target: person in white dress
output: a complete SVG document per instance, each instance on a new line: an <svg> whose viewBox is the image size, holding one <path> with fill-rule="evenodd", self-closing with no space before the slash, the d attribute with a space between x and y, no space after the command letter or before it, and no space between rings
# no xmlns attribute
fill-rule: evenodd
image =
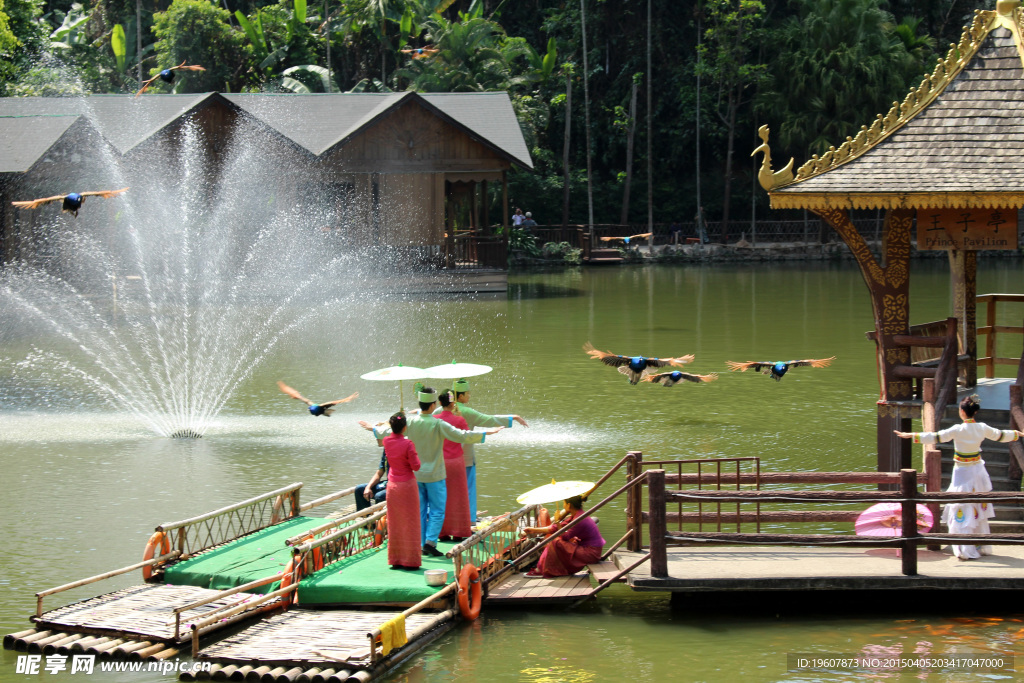
<svg viewBox="0 0 1024 683"><path fill-rule="evenodd" d="M1002 442L1016 441L1024 432L1013 430L1000 430L983 423L974 421L974 417L981 407L978 395L972 395L963 399L959 406L959 413L962 423L940 431L915 433L895 431L896 435L902 438L912 438L915 443L928 444L953 441L955 450L954 467L948 492L986 492L992 490L992 484L981 456L981 443L986 439ZM950 503L945 506L942 517L951 534L964 534L977 535L990 533L988 520L996 515L992 503L982 502L978 503ZM969 560L992 554L992 545L952 545L953 554L960 560Z"/></svg>

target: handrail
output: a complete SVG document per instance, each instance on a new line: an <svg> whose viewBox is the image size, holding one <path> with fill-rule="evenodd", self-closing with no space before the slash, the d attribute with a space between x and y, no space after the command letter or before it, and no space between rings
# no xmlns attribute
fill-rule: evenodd
<svg viewBox="0 0 1024 683"><path fill-rule="evenodd" d="M155 530L165 532L173 530L184 526L191 525L213 518L274 497L297 491L304 485L300 482L288 486L218 509L199 516L176 522L162 524L157 526Z"/></svg>
<svg viewBox="0 0 1024 683"><path fill-rule="evenodd" d="M402 618L406 618L428 607L439 599L448 595L453 592L457 591L459 587L457 579L450 583L443 589L422 600L418 603L408 608L401 613ZM367 633L370 642L371 662L377 662L376 639L382 635L381 624Z"/></svg>
<svg viewBox="0 0 1024 683"><path fill-rule="evenodd" d="M127 573L146 566L152 566L170 559L180 556L181 552L175 549L165 554L121 568L59 586L54 588L44 590L36 593L37 603L36 617L42 616L43 597L86 585Z"/></svg>
<svg viewBox="0 0 1024 683"><path fill-rule="evenodd" d="M203 619L191 624L192 653L193 659L199 656L199 637L204 634L230 625L249 616L247 612L256 611L252 608L263 605L259 612L276 606L272 604L263 604L284 596L297 590L299 584L293 583L287 586L265 594L252 601L233 606L227 610L222 609L207 613Z"/></svg>
<svg viewBox="0 0 1024 683"><path fill-rule="evenodd" d="M241 592L245 592L255 588L282 580L284 573L258 579L236 587L224 590L213 595L173 609L172 612L175 616L174 624L175 626L175 641L179 639L181 620L181 614L187 611ZM204 615L205 618L224 608L220 608Z"/></svg>
<svg viewBox="0 0 1024 683"><path fill-rule="evenodd" d="M304 504L299 507L299 512L305 512L310 509L333 501L351 494L356 491L357 486L353 486L346 489L330 494L326 495Z"/></svg>
<svg viewBox="0 0 1024 683"><path fill-rule="evenodd" d="M522 566L524 559L532 556L550 544L584 519L590 517L598 510L624 492L647 481L649 472L644 472L593 506L582 514L548 536L540 542L524 551L519 557L495 573L495 578L512 569Z"/></svg>
<svg viewBox="0 0 1024 683"><path fill-rule="evenodd" d="M300 543L309 537L314 536L326 530L338 527L346 522L356 518L373 514L385 510L386 500L358 511L345 515L291 537L283 542L288 546L292 546Z"/></svg>
<svg viewBox="0 0 1024 683"><path fill-rule="evenodd" d="M995 365L1013 365L1021 363L1019 359L996 356L997 338L998 333L1005 333L1019 334L1024 333L1024 324L1020 327L997 325L997 304L1001 302L1024 303L1024 294L989 293L976 296L976 303L987 303L987 325L976 327L976 335L986 335L985 354L977 358L978 367L985 367L985 378L995 378Z"/></svg>

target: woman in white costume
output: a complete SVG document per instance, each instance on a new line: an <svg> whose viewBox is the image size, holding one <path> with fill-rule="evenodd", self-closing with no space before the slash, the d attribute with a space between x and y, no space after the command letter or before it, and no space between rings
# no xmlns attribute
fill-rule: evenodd
<svg viewBox="0 0 1024 683"><path fill-rule="evenodd" d="M954 441L955 463L948 492L986 492L992 490L992 484L980 454L982 442L986 439L1002 442L1016 441L1024 432L1012 430L999 430L984 423L976 422L973 418L981 407L977 394L962 399L959 408L959 413L962 423L937 432L910 433L895 431L896 435L902 438L913 438L915 443L929 444ZM977 535L990 533L988 519L995 515L992 503L982 502L978 503L950 503L945 506L942 517L951 534L964 534ZM992 554L992 546L952 545L953 554L960 560L969 560Z"/></svg>

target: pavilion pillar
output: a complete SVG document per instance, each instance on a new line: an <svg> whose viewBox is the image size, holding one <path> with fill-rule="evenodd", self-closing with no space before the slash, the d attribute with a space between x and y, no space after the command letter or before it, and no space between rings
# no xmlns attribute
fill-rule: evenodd
<svg viewBox="0 0 1024 683"><path fill-rule="evenodd" d="M475 234L479 225L479 208L478 195L479 183L472 180L470 194L471 200L470 217L471 215L469 228L471 233Z"/></svg>
<svg viewBox="0 0 1024 683"><path fill-rule="evenodd" d="M872 305L880 376L880 397L877 416L877 470L894 472L911 466L911 442L894 436L893 430L910 431L910 421L921 409L914 400L912 380L897 375L896 367L910 365L910 349L895 342L896 335L909 335L909 280L910 240L914 213L908 209L893 209L886 212L882 245L883 267L875 258L862 235L858 232L846 210L834 208L813 211L837 232L853 253L869 291Z"/></svg>
<svg viewBox="0 0 1024 683"><path fill-rule="evenodd" d="M967 388L973 388L977 382L977 252L972 250L952 250L948 252L951 276L952 314L958 319L958 327L962 352L971 358L959 372ZM988 323L994 325L994 320Z"/></svg>
<svg viewBox="0 0 1024 683"><path fill-rule="evenodd" d="M481 198L482 204L481 233L491 235L489 215L488 188L488 182L486 179L481 182Z"/></svg>

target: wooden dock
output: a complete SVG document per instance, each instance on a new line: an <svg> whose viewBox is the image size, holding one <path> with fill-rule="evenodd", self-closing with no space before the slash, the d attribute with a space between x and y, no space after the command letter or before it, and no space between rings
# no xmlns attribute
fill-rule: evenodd
<svg viewBox="0 0 1024 683"><path fill-rule="evenodd" d="M996 554L969 561L959 561L948 551L918 550L918 574L914 576L901 575L901 560L894 549L875 548L871 549L813 547L718 547L674 547L668 549L668 577L651 577L650 565L644 564L629 574L628 585L636 591L702 592L729 591L904 590L924 590L1017 591L1024 582L1024 546L995 546ZM621 551L616 553L618 562L627 563L641 554Z"/></svg>

